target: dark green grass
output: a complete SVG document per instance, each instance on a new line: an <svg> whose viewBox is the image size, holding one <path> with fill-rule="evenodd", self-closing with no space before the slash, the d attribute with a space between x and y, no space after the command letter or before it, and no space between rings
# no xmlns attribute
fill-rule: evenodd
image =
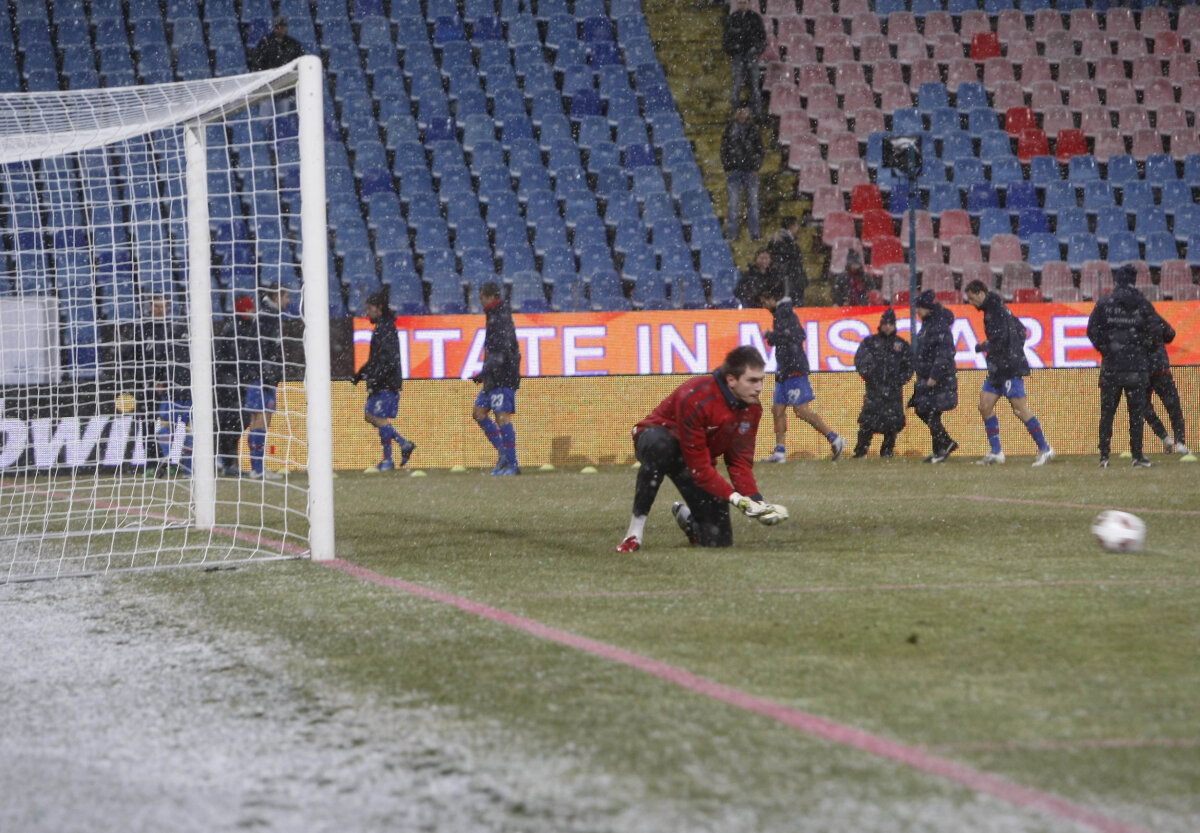
<svg viewBox="0 0 1200 833"><path fill-rule="evenodd" d="M1060 460L1041 470L1016 457L1003 467L980 468L960 459L936 468L912 460L816 462L757 467L764 494L792 510L789 523L769 529L735 517L736 547L721 551L689 547L668 513L675 489L664 485L640 553L618 556L632 498L633 470L609 467L593 475L562 471L499 479L478 472L373 478L344 474L337 482L339 555L378 572L453 593L673 664L727 685L985 769L1157 830L1193 830L1200 824L1200 572L1196 565L1200 467L1164 457L1154 470L1097 469L1092 458ZM369 695L446 708L466 725L500 727L506 748L533 756L567 750L583 772L635 779L647 795L688 809L701 829L789 829L785 820L833 800L852 816L864 807L950 806L970 815L973 800L964 789L801 734L633 671L447 608L302 563L184 580L198 609L231 627L283 637L294 643L296 670ZM1138 511L1150 527L1146 553L1105 554L1090 537L1090 520L1108 506ZM1062 829L1012 810L1021 830ZM924 829L920 824L879 827L864 816L853 829ZM728 812L747 812L758 821L746 828L728 821Z"/></svg>

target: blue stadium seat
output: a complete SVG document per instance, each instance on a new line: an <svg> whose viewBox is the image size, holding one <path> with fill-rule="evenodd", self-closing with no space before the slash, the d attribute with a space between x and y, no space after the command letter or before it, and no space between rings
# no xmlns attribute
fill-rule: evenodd
<svg viewBox="0 0 1200 833"><path fill-rule="evenodd" d="M956 106L959 111L965 113L980 108L988 108L987 92L983 84L979 82L964 82L959 84L956 94Z"/></svg>
<svg viewBox="0 0 1200 833"><path fill-rule="evenodd" d="M1167 230L1150 232L1145 238L1145 254L1144 259L1152 269L1160 269L1165 261L1177 259L1179 255L1174 236Z"/></svg>
<svg viewBox="0 0 1200 833"><path fill-rule="evenodd" d="M961 191L951 183L940 183L930 188L927 204L929 212L936 216L947 210L954 210L963 208Z"/></svg>
<svg viewBox="0 0 1200 833"><path fill-rule="evenodd" d="M1111 184L1105 181L1085 182L1083 190L1083 206L1089 214L1094 214L1101 208L1115 205L1114 189Z"/></svg>
<svg viewBox="0 0 1200 833"><path fill-rule="evenodd" d="M1078 155L1070 158L1068 165L1068 181L1077 186L1084 183L1100 180L1099 164L1093 155Z"/></svg>
<svg viewBox="0 0 1200 833"><path fill-rule="evenodd" d="M1166 183L1162 186L1160 204L1163 210L1170 216L1174 215L1184 208L1195 204L1192 186L1183 179Z"/></svg>
<svg viewBox="0 0 1200 833"><path fill-rule="evenodd" d="M931 190L936 187L947 184L948 180L946 165L942 160L936 157L925 157L921 172L918 178L918 186L923 190Z"/></svg>
<svg viewBox="0 0 1200 833"><path fill-rule="evenodd" d="M892 115L892 123L891 132L895 135L917 135L923 133L924 129L923 122L920 111L916 108L899 108Z"/></svg>
<svg viewBox="0 0 1200 833"><path fill-rule="evenodd" d="M1120 155L1110 157L1107 163L1107 169L1105 179L1117 186L1122 186L1130 182L1134 182L1140 180L1140 175L1137 161L1130 155Z"/></svg>
<svg viewBox="0 0 1200 833"><path fill-rule="evenodd" d="M1094 234L1100 242L1105 243L1115 234L1128 232L1129 228L1127 215L1124 208L1113 206L1101 209L1097 213Z"/></svg>
<svg viewBox="0 0 1200 833"><path fill-rule="evenodd" d="M1178 178L1175 159L1170 154L1151 154L1146 159L1143 179L1157 187L1162 187L1164 183Z"/></svg>
<svg viewBox="0 0 1200 833"><path fill-rule="evenodd" d="M1038 208L1040 204L1036 188L1032 183L1023 180L1008 182L1005 191L1006 196L1005 207L1009 214L1015 215L1025 208Z"/></svg>
<svg viewBox="0 0 1200 833"><path fill-rule="evenodd" d="M599 270L591 274L588 283L588 298L592 311L617 311L630 309L630 303L625 296L621 278L612 267Z"/></svg>
<svg viewBox="0 0 1200 833"><path fill-rule="evenodd" d="M977 182L969 185L966 194L966 208L971 217L978 217L985 208L1000 208L999 192L989 182Z"/></svg>
<svg viewBox="0 0 1200 833"><path fill-rule="evenodd" d="M993 237L998 234L1013 234L1011 217L1006 209L985 209L980 216L979 231L978 235L983 245L989 245Z"/></svg>
<svg viewBox="0 0 1200 833"><path fill-rule="evenodd" d="M1079 203L1076 188L1069 182L1059 180L1050 183L1045 187L1042 199L1042 209L1051 215L1055 215L1061 211L1078 207Z"/></svg>
<svg viewBox="0 0 1200 833"><path fill-rule="evenodd" d="M1159 208L1151 206L1142 209L1133 214L1135 221L1134 232L1140 242L1145 243L1152 234L1164 234L1168 232L1167 215Z"/></svg>
<svg viewBox="0 0 1200 833"><path fill-rule="evenodd" d="M1044 263L1061 260L1062 256L1057 238L1049 232L1041 232L1030 235L1027 242L1028 246L1028 252L1027 261L1035 272L1040 272Z"/></svg>
<svg viewBox="0 0 1200 833"><path fill-rule="evenodd" d="M961 159L978 160L974 152L972 139L968 133L956 129L942 137L940 158L947 163L953 163Z"/></svg>
<svg viewBox="0 0 1200 833"><path fill-rule="evenodd" d="M1125 184L1121 190L1121 207L1128 215L1134 215L1144 211L1160 211L1155 201L1153 188L1150 183L1141 180Z"/></svg>
<svg viewBox="0 0 1200 833"><path fill-rule="evenodd" d="M923 82L918 86L917 108L920 112L928 114L938 108L949 108L948 94L945 85L939 82Z"/></svg>
<svg viewBox="0 0 1200 833"><path fill-rule="evenodd" d="M1136 237L1132 232L1119 232L1110 235L1107 246L1107 260L1111 263L1122 263L1141 259L1141 254Z"/></svg>
<svg viewBox="0 0 1200 833"><path fill-rule="evenodd" d="M1039 187L1045 187L1053 182L1061 181L1063 177L1062 171L1056 158L1052 156L1035 156L1029 162L1029 180Z"/></svg>
<svg viewBox="0 0 1200 833"><path fill-rule="evenodd" d="M985 107L978 107L968 111L967 128L968 132L974 136L978 137L989 131L1000 129L1000 123L999 114L991 108Z"/></svg>
<svg viewBox="0 0 1200 833"><path fill-rule="evenodd" d="M1089 230L1088 217L1081 207L1060 211L1055 220L1055 233L1061 244L1069 244L1073 236L1081 234L1088 234Z"/></svg>
<svg viewBox="0 0 1200 833"><path fill-rule="evenodd" d="M1184 158L1183 175L1183 180L1188 183L1194 188L1200 188L1200 154L1189 154Z"/></svg>
<svg viewBox="0 0 1200 833"><path fill-rule="evenodd" d="M1016 159L1012 149L1012 141L1007 132L1001 129L987 130L980 135L980 158L987 164L995 165L998 160L1009 158Z"/></svg>
<svg viewBox="0 0 1200 833"><path fill-rule="evenodd" d="M1196 229L1200 229L1200 205L1191 204L1178 207L1174 215L1173 232L1177 241L1186 242Z"/></svg>
<svg viewBox="0 0 1200 833"><path fill-rule="evenodd" d="M1017 234L1023 243L1029 243L1035 234L1050 234L1049 219L1045 211L1038 209L1026 209L1019 212L1017 216Z"/></svg>
<svg viewBox="0 0 1200 833"><path fill-rule="evenodd" d="M935 137L944 137L948 134L963 132L961 117L956 109L947 106L934 108L928 112L930 122L929 133Z"/></svg>
<svg viewBox="0 0 1200 833"><path fill-rule="evenodd" d="M995 186L987 183L982 162L976 158L957 158L952 165L953 179L955 186L964 189L980 184L988 184L989 189L995 192Z"/></svg>

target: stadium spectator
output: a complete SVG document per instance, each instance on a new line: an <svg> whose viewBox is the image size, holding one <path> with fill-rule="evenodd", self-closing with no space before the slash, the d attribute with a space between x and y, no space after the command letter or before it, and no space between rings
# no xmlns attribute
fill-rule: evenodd
<svg viewBox="0 0 1200 833"><path fill-rule="evenodd" d="M757 241L760 236L759 213L759 171L763 162L764 152L761 135L756 124L750 121L750 110L744 105L737 108L733 118L724 129L720 147L720 159L726 175L728 204L725 234L731 241L738 237L740 222L741 196L745 195L748 228L752 239Z"/></svg>
<svg viewBox="0 0 1200 833"><path fill-rule="evenodd" d="M632 515L625 539L615 548L622 554L637 551L642 545L645 523L664 478L670 478L684 499L672 506L672 515L691 543L714 547L732 547L733 538L729 507L733 505L748 516L770 526L787 518L787 509L764 502L753 475L753 454L762 410L760 401L765 361L755 348L745 345L730 350L721 366L709 374L689 379L673 392L633 428L635 454L639 462ZM723 457L732 484L721 476L716 468L716 460Z"/></svg>
<svg viewBox="0 0 1200 833"><path fill-rule="evenodd" d="M761 297L765 294L771 294L779 297L783 295L783 279L774 267L772 255L767 248L761 248L756 252L754 261L746 267L734 289L733 295L743 308L762 308Z"/></svg>
<svg viewBox="0 0 1200 833"><path fill-rule="evenodd" d="M788 215L781 219L781 228L770 239L767 247L772 257L772 261L783 280L783 294L792 298L795 306L803 307L805 303L805 294L808 281L805 272L802 254L797 239L800 223L796 217Z"/></svg>
<svg viewBox="0 0 1200 833"><path fill-rule="evenodd" d="M1024 349L1026 326L1009 310L997 292L990 291L981 280L971 280L964 289L968 302L984 314L985 341L978 343L974 351L986 354L987 374L983 383L978 406L989 444L989 452L976 462L981 465L1003 464L1006 459L1001 446L999 420L995 413L997 403L1002 396L1008 399L1014 413L1022 422L1039 449L1032 466L1043 466L1055 457L1055 452L1046 440L1037 417L1028 406L1023 379L1031 373Z"/></svg>
<svg viewBox="0 0 1200 833"><path fill-rule="evenodd" d="M776 379L772 408L772 416L776 443L773 453L763 462L786 463L787 410L789 406L797 416L825 437L830 444L834 461L838 460L845 446L845 440L825 422L812 406L815 397L809 378L810 370L804 344L806 336L804 328L797 316L790 298L782 297L769 290L764 290L760 300L761 305L773 313L773 330L764 334L764 341L775 349Z"/></svg>
<svg viewBox="0 0 1200 833"><path fill-rule="evenodd" d="M1179 393L1173 377L1166 345L1172 342L1176 335L1174 328L1159 314L1162 338L1150 355L1150 386L1144 418L1153 432L1163 443L1165 453L1190 454L1186 444L1186 427ZM1166 428L1154 409L1151 398L1156 392L1168 413L1173 435L1168 435Z"/></svg>
<svg viewBox="0 0 1200 833"><path fill-rule="evenodd" d="M364 380L367 384L367 398L364 410L364 420L377 428L382 448L382 462L366 469L366 473L376 473L395 470L396 466L393 457L393 443L398 443L401 453L400 468L407 464L416 446L399 434L392 423L398 413L399 395L403 385L400 349L395 316L390 307L387 293L382 291L370 294L365 304L366 317L374 324L367 361L351 379L356 386Z"/></svg>
<svg viewBox="0 0 1200 833"><path fill-rule="evenodd" d="M155 441L147 447L146 476L166 476L169 469L169 452L173 439L174 426L180 420L190 426L191 416L190 354L186 327L172 320L170 298L166 294L154 293L146 298L143 315L136 323L120 351L119 384L126 390L132 388L135 392L137 413L156 416Z"/></svg>
<svg viewBox="0 0 1200 833"><path fill-rule="evenodd" d="M1129 439L1134 468L1150 468L1153 464L1143 455L1143 418L1149 399L1150 377L1150 357L1164 338L1161 328L1161 319L1151 304L1134 286L1137 274L1134 266L1123 265L1114 270L1114 291L1097 302L1090 315L1087 327L1087 336L1102 357L1099 377L1100 409L1098 440L1101 468L1109 467L1113 424L1116 410L1124 393L1128 409Z"/></svg>
<svg viewBox="0 0 1200 833"><path fill-rule="evenodd" d="M235 326L239 373L243 391L243 404L249 418L247 436L251 465L250 478L262 480L280 480L283 476L265 467L265 453L267 433L276 408L277 386L284 378L284 328L283 315L290 298L290 292L281 285L272 284L261 292L256 315L244 319L240 315Z"/></svg>
<svg viewBox="0 0 1200 833"><path fill-rule="evenodd" d="M272 31L258 42L252 51L247 65L251 71L260 71L283 66L300 57L305 53L301 43L288 35L288 23L286 17L278 16L274 18Z"/></svg>
<svg viewBox="0 0 1200 833"><path fill-rule="evenodd" d="M237 321L252 321L255 308L254 297L244 294L235 301L235 317L226 320L215 330L213 352L214 352L216 449L219 475L233 477L241 476L238 447L241 435L245 428L239 374L239 359L237 349Z"/></svg>
<svg viewBox="0 0 1200 833"><path fill-rule="evenodd" d="M897 335L895 311L889 307L882 315L876 333L864 339L855 353L855 369L865 383L863 404L858 418L859 428L853 456L857 459L867 456L874 433L880 433L883 437L879 453L882 458L893 457L897 435L906 425L903 394L903 387L914 374L910 345Z"/></svg>
<svg viewBox="0 0 1200 833"><path fill-rule="evenodd" d="M731 107L735 110L743 106L742 91L744 87L749 86L750 105L756 122L763 122L760 85L761 75L759 60L767 45L767 40L765 24L759 12L753 8L749 0L738 0L736 9L725 17L723 32L723 50L731 58Z"/></svg>
<svg viewBox="0 0 1200 833"><path fill-rule="evenodd" d="M861 256L857 250L851 248L847 253L845 270L834 277L831 288L831 298L835 306L860 306L869 304L869 292L873 287L873 282L865 272Z"/></svg>
<svg viewBox="0 0 1200 833"><path fill-rule="evenodd" d="M923 460L929 463L943 463L958 447L958 443L952 439L942 422L942 413L956 409L958 402L957 379L954 339L952 334L953 314L938 303L932 290L926 290L915 298L916 315L922 323L917 340L918 346L914 360L914 392L908 403L929 429L932 443L932 454Z"/></svg>
<svg viewBox="0 0 1200 833"><path fill-rule="evenodd" d="M479 299L486 316L485 343L485 357L482 369L472 379L482 387L474 402L472 416L498 453L498 462L490 473L496 477L521 474L516 451L516 435L512 417L515 412L515 396L520 384L520 368L521 358L510 303L504 300L499 285L489 280L479 288ZM494 420L489 417L489 411L495 415Z"/></svg>

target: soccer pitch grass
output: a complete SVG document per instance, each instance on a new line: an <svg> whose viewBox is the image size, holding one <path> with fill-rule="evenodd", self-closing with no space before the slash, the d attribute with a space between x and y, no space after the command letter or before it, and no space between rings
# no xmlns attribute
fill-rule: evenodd
<svg viewBox="0 0 1200 833"><path fill-rule="evenodd" d="M1041 470L1014 456L1005 466L977 467L960 458L935 468L913 460L805 461L755 467L765 496L790 508L790 521L768 529L736 516L734 549L690 548L669 515L675 488L664 483L639 553L618 556L632 498L634 471L624 467L491 478L480 472L340 476L336 493L339 558L372 572L669 666L680 673L670 680L463 610L314 564L282 563L213 574L174 573L149 579L216 627L284 640L297 677L313 676L354 695L437 709L480 736L502 737L506 755L531 762L564 755L574 763L559 788L563 808L579 805L580 829L634 829L628 818L657 819L644 829L738 831L1119 830L1194 831L1200 827L1200 575L1196 561L1200 468L1156 454L1157 468L1134 471L1124 459L1101 471L1092 457L1059 459ZM900 762L818 737L694 690L698 678L801 714L826 718L906 749ZM1137 555L1106 554L1089 535L1090 520L1104 508L1127 508L1148 522L1147 550ZM1006 781L999 797L919 770L912 761L924 753ZM1016 806L1016 784L1070 803L1068 812ZM575 775L611 782L611 794L585 799L570 787Z"/></svg>

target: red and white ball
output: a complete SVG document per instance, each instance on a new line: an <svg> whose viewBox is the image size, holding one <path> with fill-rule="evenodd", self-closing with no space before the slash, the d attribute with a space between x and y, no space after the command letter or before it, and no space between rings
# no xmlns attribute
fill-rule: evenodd
<svg viewBox="0 0 1200 833"><path fill-rule="evenodd" d="M1146 529L1145 523L1138 517L1130 513L1118 510L1105 510L1096 517L1091 526L1091 531L1103 548L1113 552L1139 552L1145 543Z"/></svg>

